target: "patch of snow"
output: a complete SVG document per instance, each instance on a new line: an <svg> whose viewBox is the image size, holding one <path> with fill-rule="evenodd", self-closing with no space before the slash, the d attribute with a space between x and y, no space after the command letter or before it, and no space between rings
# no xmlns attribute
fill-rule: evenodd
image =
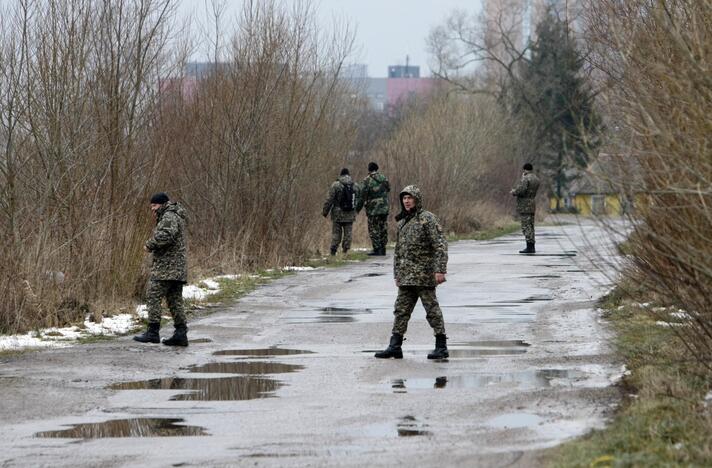
<svg viewBox="0 0 712 468"><path fill-rule="evenodd" d="M692 318L690 315L683 311L679 311L677 312L671 312L669 315L674 318L685 320L691 320Z"/></svg>
<svg viewBox="0 0 712 468"><path fill-rule="evenodd" d="M136 326L136 318L131 314L120 314L110 317L105 317L100 323L89 321L88 319L83 322L87 333L90 335L107 335L112 336L127 333Z"/></svg>
<svg viewBox="0 0 712 468"><path fill-rule="evenodd" d="M183 287L183 291L182 294L184 299L203 301L210 294L215 292L213 291L207 290L194 285L188 285Z"/></svg>
<svg viewBox="0 0 712 468"><path fill-rule="evenodd" d="M311 271L316 269L317 268L306 266L287 266L282 268L282 270L287 271Z"/></svg>
<svg viewBox="0 0 712 468"><path fill-rule="evenodd" d="M216 281L213 279L207 279L200 282L203 284L210 290L219 290L220 288L220 284Z"/></svg>
<svg viewBox="0 0 712 468"><path fill-rule="evenodd" d="M144 319L148 318L148 312L147 305L143 304L141 304L136 307L136 311L135 312L138 317Z"/></svg>
<svg viewBox="0 0 712 468"><path fill-rule="evenodd" d="M707 407L712 406L712 391L709 391L705 397L704 400L704 406Z"/></svg>
<svg viewBox="0 0 712 468"><path fill-rule="evenodd" d="M29 333L22 335L14 335L0 336L0 351L9 351L34 348L48 348L65 347L69 345L66 342L52 341L46 341L34 336L33 333Z"/></svg>
<svg viewBox="0 0 712 468"><path fill-rule="evenodd" d="M226 279L227 280L234 280L238 279L243 275L235 274L228 274L224 275L220 275L212 278L214 280Z"/></svg>

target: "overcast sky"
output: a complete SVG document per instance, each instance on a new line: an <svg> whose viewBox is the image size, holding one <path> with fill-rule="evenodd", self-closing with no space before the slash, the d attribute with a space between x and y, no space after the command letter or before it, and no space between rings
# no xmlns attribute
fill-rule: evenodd
<svg viewBox="0 0 712 468"><path fill-rule="evenodd" d="M387 75L387 66L405 64L407 54L410 58L410 65L421 65L421 76L429 76L428 62L429 58L426 49L426 40L431 28L441 23L453 9L464 9L471 13L480 11L482 0L318 0L313 2L317 9L319 21L327 27L333 23L334 18L347 21L357 27L357 42L360 47L354 62L367 63L369 75L373 77L383 77ZM205 12L204 0L182 0L181 14L204 21L207 16ZM233 16L240 11L243 0L226 0L227 15ZM285 0L291 3L299 0Z"/></svg>

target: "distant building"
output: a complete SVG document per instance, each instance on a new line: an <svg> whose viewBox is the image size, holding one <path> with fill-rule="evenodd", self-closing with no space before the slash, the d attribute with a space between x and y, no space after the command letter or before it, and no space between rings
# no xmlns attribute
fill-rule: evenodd
<svg viewBox="0 0 712 468"><path fill-rule="evenodd" d="M420 66L404 65L393 65L388 67L388 78L420 78Z"/></svg>
<svg viewBox="0 0 712 468"><path fill-rule="evenodd" d="M374 110L384 112L395 106L400 102L419 96L426 95L434 89L436 81L435 79L420 77L420 67L416 65L392 65L388 67L388 76L384 78L368 77L366 64L355 64L342 67L342 79L349 81L355 93L368 99L371 106Z"/></svg>

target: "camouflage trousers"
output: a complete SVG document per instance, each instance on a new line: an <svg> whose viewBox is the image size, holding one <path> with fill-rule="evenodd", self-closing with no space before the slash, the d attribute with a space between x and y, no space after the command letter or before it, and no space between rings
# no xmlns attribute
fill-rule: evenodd
<svg viewBox="0 0 712 468"><path fill-rule="evenodd" d="M378 215L368 216L368 231L372 244L374 252L381 249L385 249L388 241L388 235L387 224L388 214L384 215Z"/></svg>
<svg viewBox="0 0 712 468"><path fill-rule="evenodd" d="M179 281L151 280L148 281L147 296L148 319L149 323L160 323L162 299L165 298L176 327L186 324L186 320L182 293L183 283Z"/></svg>
<svg viewBox="0 0 712 468"><path fill-rule="evenodd" d="M396 334L405 335L410 317L419 298L426 312L426 318L428 322L433 329L435 334L445 334L445 328L443 316L436 295L436 289L431 287L407 286L403 286L398 288L398 295L395 303L393 333Z"/></svg>
<svg viewBox="0 0 712 468"><path fill-rule="evenodd" d="M535 215L532 213L520 213L520 219L522 231L525 238L526 242L531 243L535 243L535 238L534 219Z"/></svg>
<svg viewBox="0 0 712 468"><path fill-rule="evenodd" d="M338 249L340 243L344 252L350 249L352 240L352 223L350 222L345 223L333 221L332 224L332 229L331 252L335 253Z"/></svg>

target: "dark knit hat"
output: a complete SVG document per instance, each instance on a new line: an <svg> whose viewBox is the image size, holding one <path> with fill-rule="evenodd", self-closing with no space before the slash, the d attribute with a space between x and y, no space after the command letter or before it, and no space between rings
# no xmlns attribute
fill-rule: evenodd
<svg viewBox="0 0 712 468"><path fill-rule="evenodd" d="M161 192L154 194L150 199L150 203L153 204L164 204L168 202L169 198L167 194L163 192Z"/></svg>
<svg viewBox="0 0 712 468"><path fill-rule="evenodd" d="M340 173L340 176L348 175L350 174L348 169L347 168L343 168Z"/></svg>
<svg viewBox="0 0 712 468"><path fill-rule="evenodd" d="M532 164L528 163L527 163L523 165L523 170L527 170L529 171L533 170L533 168Z"/></svg>
<svg viewBox="0 0 712 468"><path fill-rule="evenodd" d="M379 167L377 163L373 162L370 162L368 165L368 171L371 172L378 171Z"/></svg>

